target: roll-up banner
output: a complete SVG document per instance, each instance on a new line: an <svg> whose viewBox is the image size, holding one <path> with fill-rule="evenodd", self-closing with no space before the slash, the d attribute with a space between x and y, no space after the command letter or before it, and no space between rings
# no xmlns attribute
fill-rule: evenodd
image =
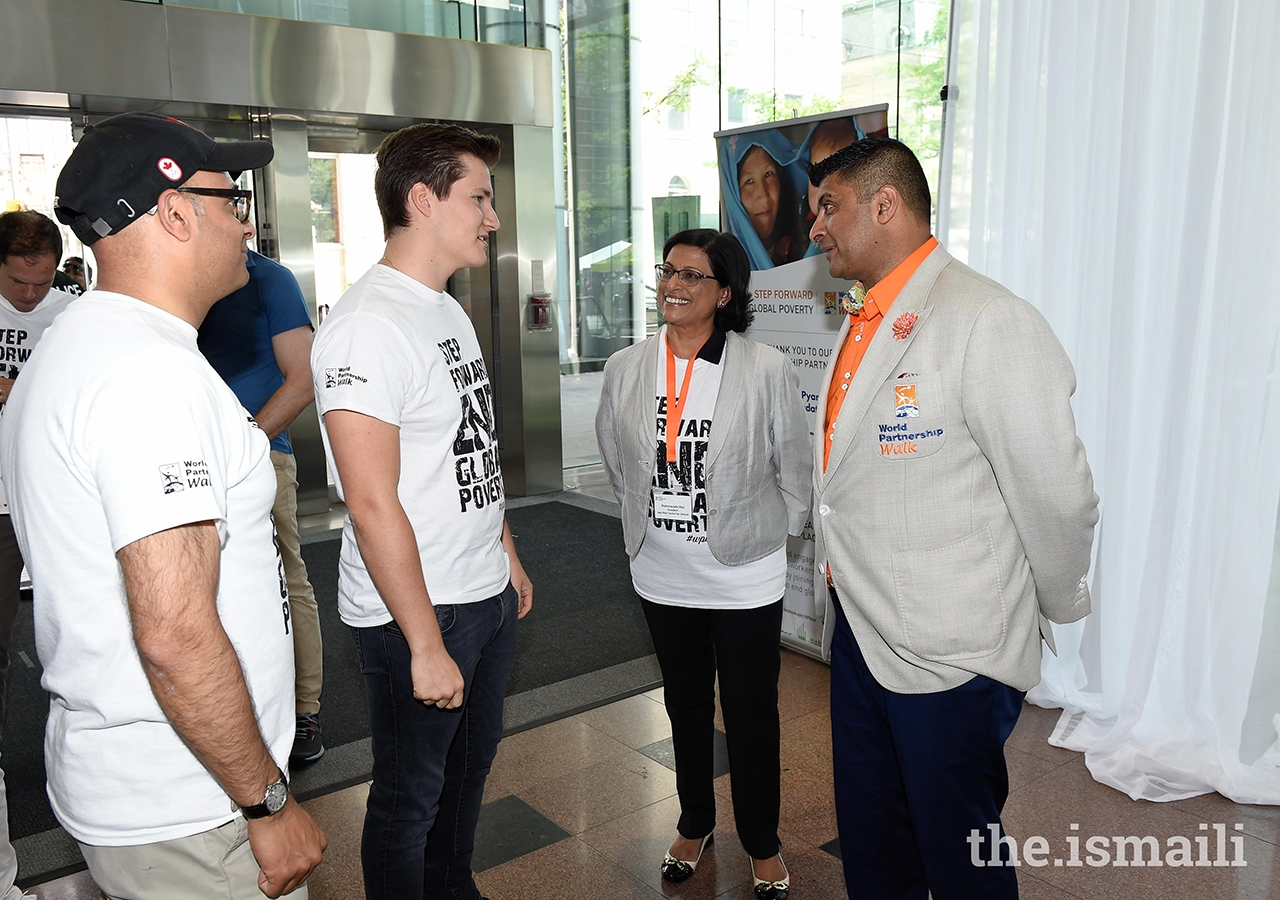
<svg viewBox="0 0 1280 900"><path fill-rule="evenodd" d="M842 321L838 294L851 286L830 277L826 260L807 237L814 220L808 176L809 166L864 136L888 135L888 104L852 109L716 133L721 192L721 227L739 238L751 260L754 321L746 336L779 349L792 361L798 376L801 395L814 433L820 387ZM822 622L817 618L813 593L814 538L811 521L801 537L788 537L788 568L781 637L784 645L821 659Z"/></svg>

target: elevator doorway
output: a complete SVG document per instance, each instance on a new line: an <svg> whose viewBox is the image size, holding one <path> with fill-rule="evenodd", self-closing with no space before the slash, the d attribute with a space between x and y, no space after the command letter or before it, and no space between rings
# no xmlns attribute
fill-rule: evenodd
<svg viewBox="0 0 1280 900"><path fill-rule="evenodd" d="M391 131L346 129L317 125L308 127L307 156L317 323L321 321L339 297L380 259L386 246L375 195L376 149ZM505 236L501 229L491 239L489 258L485 266L461 270L450 279L445 287L471 319L493 387L499 446L503 452L503 388L500 326L496 316L497 281L496 260ZM503 198L499 195L502 179L501 164L494 173L495 205L501 206Z"/></svg>

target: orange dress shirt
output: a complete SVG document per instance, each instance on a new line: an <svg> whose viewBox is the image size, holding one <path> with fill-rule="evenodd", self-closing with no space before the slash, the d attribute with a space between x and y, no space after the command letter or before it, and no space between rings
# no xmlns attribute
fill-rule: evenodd
<svg viewBox="0 0 1280 900"><path fill-rule="evenodd" d="M863 308L858 312L850 315L850 327L839 354L828 392L824 431L825 440L823 466L824 472L828 463L837 419L853 378L871 340L900 291L923 261L939 244L932 236L868 291Z"/></svg>

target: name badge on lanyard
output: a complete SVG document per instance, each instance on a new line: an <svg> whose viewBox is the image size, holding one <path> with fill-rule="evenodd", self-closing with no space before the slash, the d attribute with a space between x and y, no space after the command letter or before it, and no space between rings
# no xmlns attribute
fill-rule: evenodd
<svg viewBox="0 0 1280 900"><path fill-rule="evenodd" d="M686 521L692 519L692 497L690 493L665 491L655 488L653 492L654 513L655 519L673 519Z"/></svg>
<svg viewBox="0 0 1280 900"><path fill-rule="evenodd" d="M688 397L695 360L689 359L679 395L675 396L676 386L676 367L675 356L668 343L666 347L666 381L667 393L665 442L666 446L666 460L668 464L677 462L679 433L682 416ZM655 486L653 490L654 519L692 520L692 493L659 488Z"/></svg>
<svg viewBox="0 0 1280 900"><path fill-rule="evenodd" d="M695 359L689 358L679 395L675 397L676 368L675 355L667 343L666 388L667 386L666 425L665 439L667 463L677 462L677 448L680 425L684 408L688 399L692 375L695 365Z"/></svg>

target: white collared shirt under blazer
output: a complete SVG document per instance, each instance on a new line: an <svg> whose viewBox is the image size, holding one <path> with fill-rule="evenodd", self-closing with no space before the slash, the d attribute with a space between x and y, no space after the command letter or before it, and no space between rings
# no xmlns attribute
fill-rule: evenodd
<svg viewBox="0 0 1280 900"><path fill-rule="evenodd" d="M823 562L828 563L840 603L868 665L882 687L902 694L950 690L979 673L1024 692L1040 681L1041 635L1052 644L1052 632L1040 617L1059 623L1075 622L1091 611L1086 577L1099 504L1070 404L1076 377L1065 351L1040 312L997 283L962 265L939 246L922 262L889 309L854 377L839 415L825 473L821 438L814 448L815 591L820 612L828 596ZM834 612L826 609L823 646L829 656L835 622ZM906 312L919 316L908 332L892 327ZM833 372L829 367L817 409L825 410ZM847 320L835 346L840 347L849 328Z"/></svg>

